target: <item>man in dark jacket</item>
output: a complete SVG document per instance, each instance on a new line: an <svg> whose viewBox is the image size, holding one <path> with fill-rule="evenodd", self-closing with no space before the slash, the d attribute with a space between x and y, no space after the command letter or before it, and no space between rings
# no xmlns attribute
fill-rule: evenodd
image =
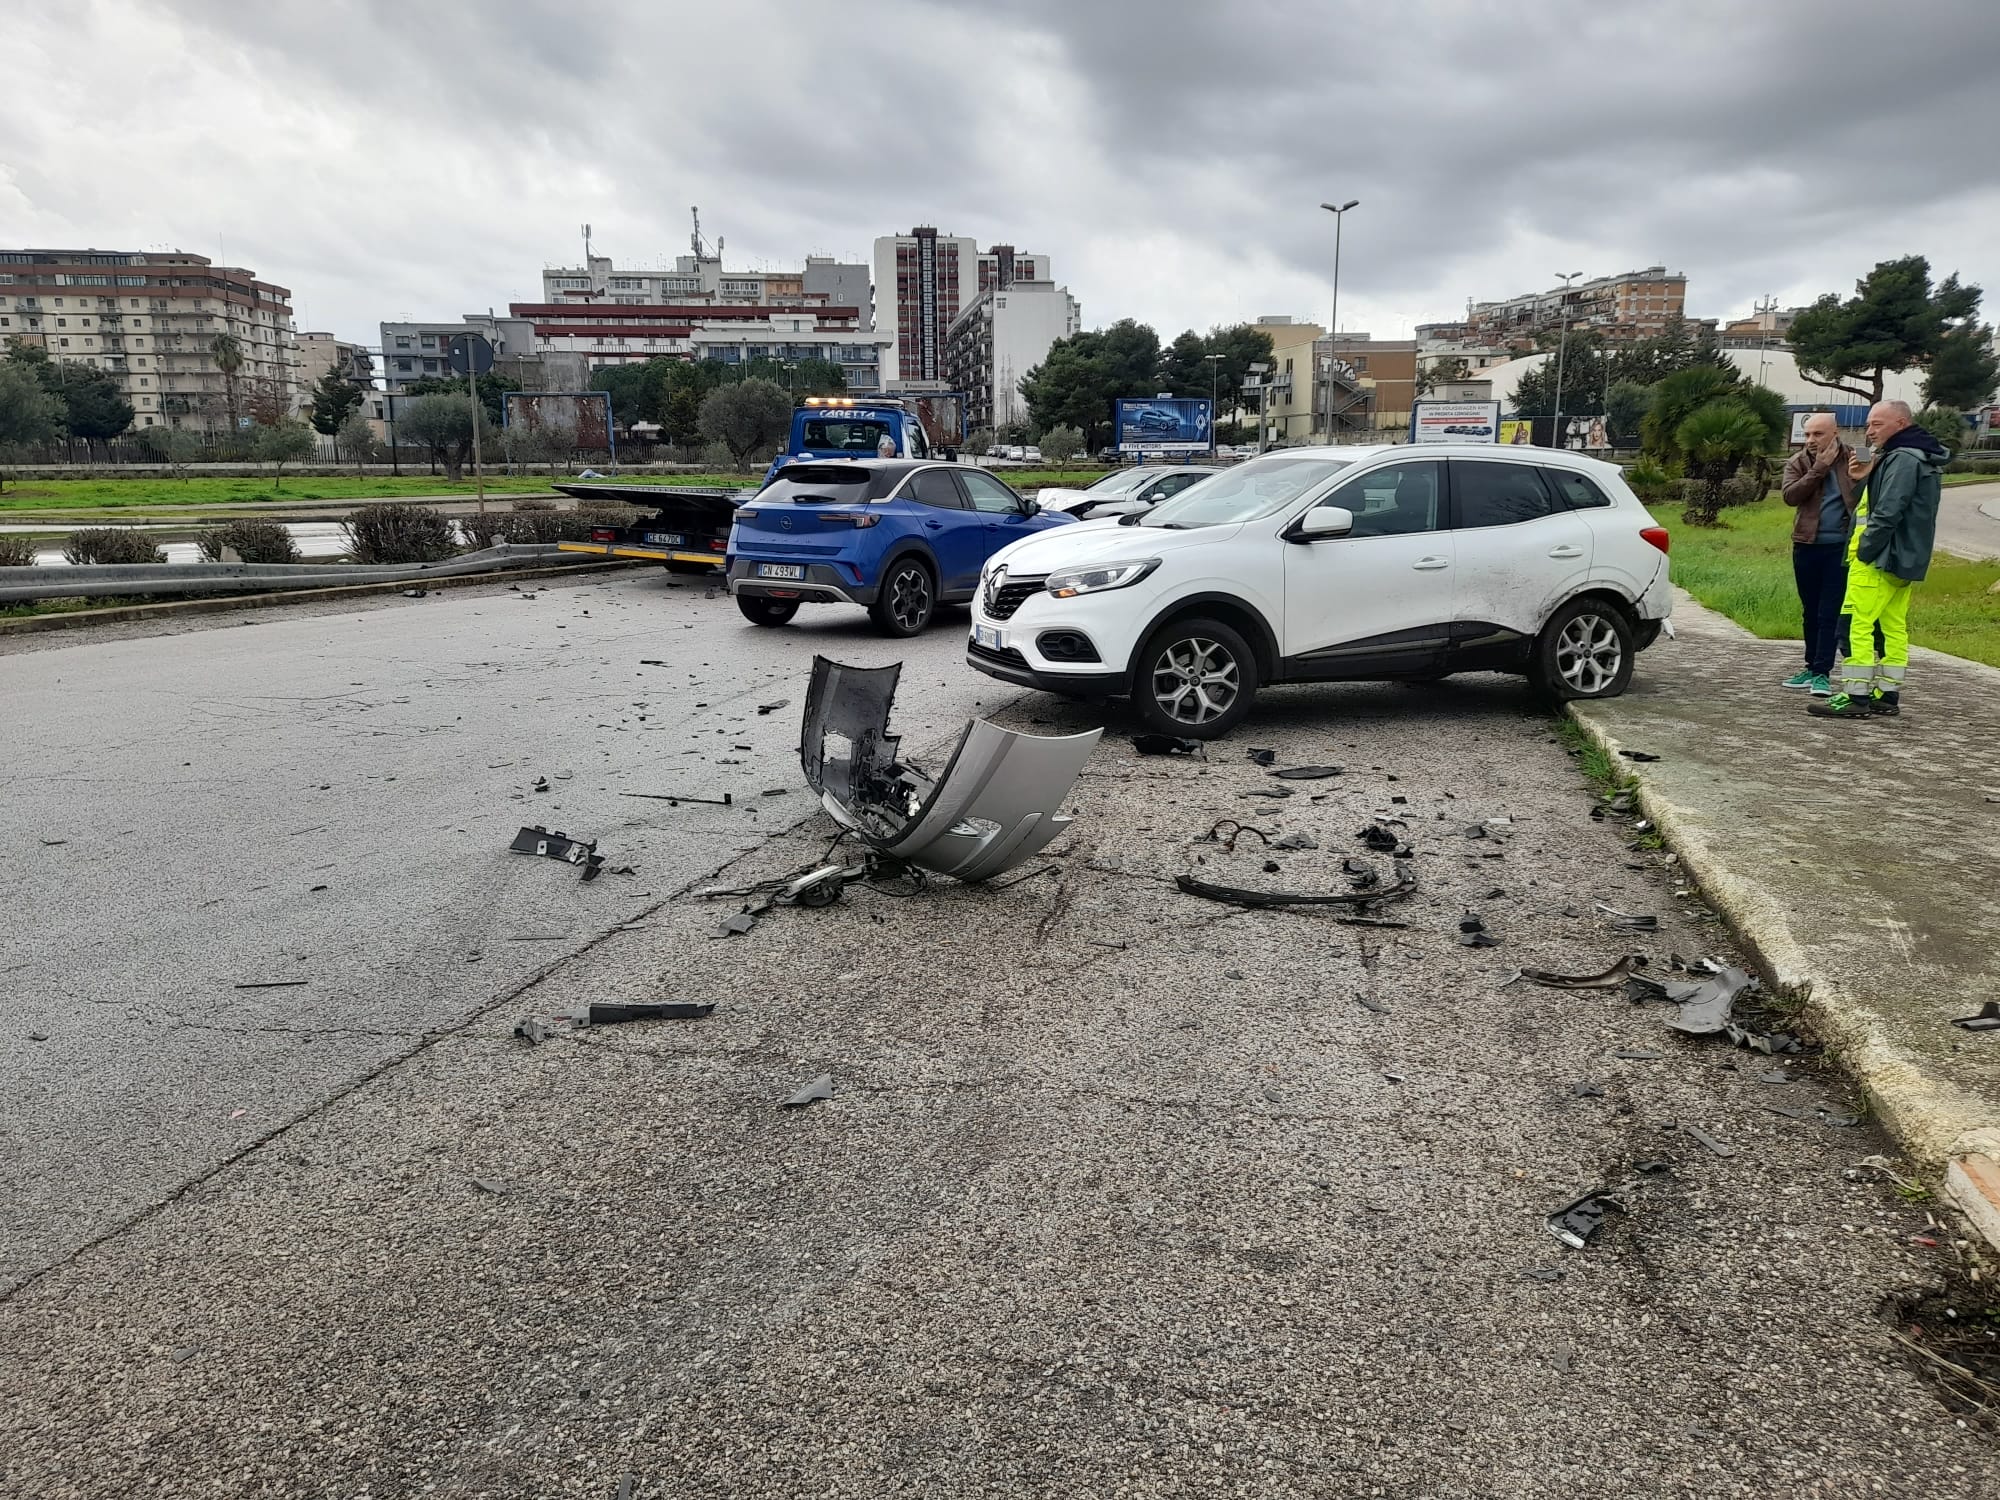
<svg viewBox="0 0 2000 1500"><path fill-rule="evenodd" d="M1809 690L1814 697L1830 697L1841 607L1846 589L1847 547L1853 522L1855 484L1848 471L1854 452L1839 440L1835 416L1824 411L1807 417L1804 448L1787 462L1781 482L1782 499L1797 512L1792 533L1795 582L1802 603L1805 667L1782 683L1782 687Z"/></svg>
<svg viewBox="0 0 2000 1500"><path fill-rule="evenodd" d="M1884 400L1871 408L1865 432L1876 453L1869 464L1855 460L1852 477L1863 482L1852 539L1843 612L1848 616L1848 637L1838 692L1826 701L1809 704L1809 714L1844 719L1890 716L1900 713L1900 693L1908 663L1908 611L1912 587L1926 576L1933 549L1943 470L1950 455L1932 435L1914 424L1908 403ZM1872 634L1878 623L1884 638L1879 661Z"/></svg>

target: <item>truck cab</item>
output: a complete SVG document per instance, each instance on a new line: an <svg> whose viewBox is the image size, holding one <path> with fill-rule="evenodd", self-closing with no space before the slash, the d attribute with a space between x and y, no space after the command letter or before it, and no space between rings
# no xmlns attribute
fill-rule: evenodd
<svg viewBox="0 0 2000 1500"><path fill-rule="evenodd" d="M785 451L776 457L764 477L766 485L787 465L801 461L870 459L883 456L879 447L885 435L894 445L893 458L921 460L950 456L926 429L926 414L935 426L939 413L925 413L921 404L896 398L844 397L808 397L795 409Z"/></svg>

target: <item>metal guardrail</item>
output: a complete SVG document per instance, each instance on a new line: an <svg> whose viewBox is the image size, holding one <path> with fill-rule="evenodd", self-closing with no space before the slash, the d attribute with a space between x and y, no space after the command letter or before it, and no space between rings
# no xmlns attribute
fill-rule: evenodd
<svg viewBox="0 0 2000 1500"><path fill-rule="evenodd" d="M504 544L433 563L379 565L210 563L0 567L0 604L51 598L145 596L190 596L326 588L460 576L522 568L601 563L603 558L561 551L555 544Z"/></svg>

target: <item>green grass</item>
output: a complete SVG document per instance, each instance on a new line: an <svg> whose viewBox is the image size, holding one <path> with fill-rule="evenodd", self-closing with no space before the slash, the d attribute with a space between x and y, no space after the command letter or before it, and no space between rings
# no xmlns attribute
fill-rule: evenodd
<svg viewBox="0 0 2000 1500"><path fill-rule="evenodd" d="M1723 511L1719 526L1707 529L1679 523L1673 507L1660 508L1671 533L1672 579L1703 604L1728 616L1763 639L1801 639L1800 607L1792 570L1790 534L1794 513L1775 498ZM2000 596L1987 591L2000 579L2000 561L1970 562L1939 551L1910 605L1912 643L2000 667Z"/></svg>
<svg viewBox="0 0 2000 1500"><path fill-rule="evenodd" d="M0 493L0 511L109 510L264 502L291 503L310 501L449 495L475 499L476 491L470 482L453 485L438 477L413 475L401 477L291 477L280 490L269 477L245 478L192 477L186 480L148 476L129 479L74 479L10 481ZM546 493L551 482L545 476L487 478L487 493Z"/></svg>

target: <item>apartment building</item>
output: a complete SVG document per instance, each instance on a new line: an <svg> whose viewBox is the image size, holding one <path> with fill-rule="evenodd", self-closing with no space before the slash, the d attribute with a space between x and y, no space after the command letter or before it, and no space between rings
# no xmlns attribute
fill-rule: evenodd
<svg viewBox="0 0 2000 1500"><path fill-rule="evenodd" d="M586 372L601 366L643 362L656 358L724 357L708 351L755 346L794 350L770 355L777 359L834 358L850 369L849 382L859 388L871 388L879 382L880 344L869 337L865 305L818 304L783 311L759 304L701 303L607 304L572 302L509 305L511 318L531 329L534 348L544 359L566 358Z"/></svg>
<svg viewBox="0 0 2000 1500"><path fill-rule="evenodd" d="M944 380L951 388L967 392L969 426L996 430L1028 419L1026 404L1019 391L1020 378L1041 362L1054 342L1081 330L1080 305L1067 289L1045 280L1013 280L1004 285L992 282L979 290L947 330L944 354Z"/></svg>
<svg viewBox="0 0 2000 1500"><path fill-rule="evenodd" d="M882 237L874 242L874 327L892 338L883 366L884 382L940 381L946 378L946 346L952 324L981 291L1006 288L1017 282L1051 281L1052 273L1047 256L1023 253L1004 243L979 252L975 239L942 234L933 226L918 226L908 233Z"/></svg>
<svg viewBox="0 0 2000 1500"><path fill-rule="evenodd" d="M1314 366L1316 371L1315 430L1325 437L1331 412L1332 441L1340 441L1375 430L1408 428L1413 409L1420 349L1417 340L1378 340L1365 333L1343 333L1334 338L1314 341Z"/></svg>
<svg viewBox="0 0 2000 1500"><path fill-rule="evenodd" d="M705 251L677 257L672 268L619 266L609 257L590 255L582 266L547 267L542 274L542 303L637 307L664 305L735 305L771 308L851 307L861 309L864 327L872 326L869 267L828 257L810 255L798 270L725 270L719 247L713 255Z"/></svg>
<svg viewBox="0 0 2000 1500"><path fill-rule="evenodd" d="M311 391L330 373L337 373L344 379L365 387L372 384L374 377L374 356L364 346L341 340L327 332L304 332L297 335L299 353L298 378L303 400L309 401Z"/></svg>
<svg viewBox="0 0 2000 1500"><path fill-rule="evenodd" d="M17 338L45 349L51 357L107 370L115 376L135 413L134 426L226 427L232 412L241 424L257 406L295 413L300 403L299 356L289 289L261 280L246 268L216 266L206 257L186 253L0 248L0 344ZM241 363L229 372L216 359L216 341L225 335L232 339Z"/></svg>
<svg viewBox="0 0 2000 1500"><path fill-rule="evenodd" d="M1263 315L1252 326L1272 341L1272 368L1264 377L1270 388L1259 397L1246 399L1242 392L1221 392L1225 412L1241 406L1245 416L1254 425L1260 406L1267 425L1266 440L1301 443L1315 440L1313 434L1324 430L1324 419L1315 419L1313 368L1313 346L1325 333L1324 327L1286 315Z"/></svg>
<svg viewBox="0 0 2000 1500"><path fill-rule="evenodd" d="M1608 345L1628 344L1661 334L1672 319L1685 317L1686 274L1657 265L1575 283L1526 293L1502 300L1469 303L1464 320L1417 325L1415 336L1428 355L1450 345L1481 351L1501 349L1516 353L1533 349L1537 333L1558 329L1566 318L1570 327L1591 327Z"/></svg>
<svg viewBox="0 0 2000 1500"><path fill-rule="evenodd" d="M447 347L454 336L476 333L493 345L496 371L529 385L539 384L538 345L534 323L517 315L502 316L490 313L466 315L454 322L385 322L380 325L383 375L387 389L396 394L412 381L451 376Z"/></svg>

